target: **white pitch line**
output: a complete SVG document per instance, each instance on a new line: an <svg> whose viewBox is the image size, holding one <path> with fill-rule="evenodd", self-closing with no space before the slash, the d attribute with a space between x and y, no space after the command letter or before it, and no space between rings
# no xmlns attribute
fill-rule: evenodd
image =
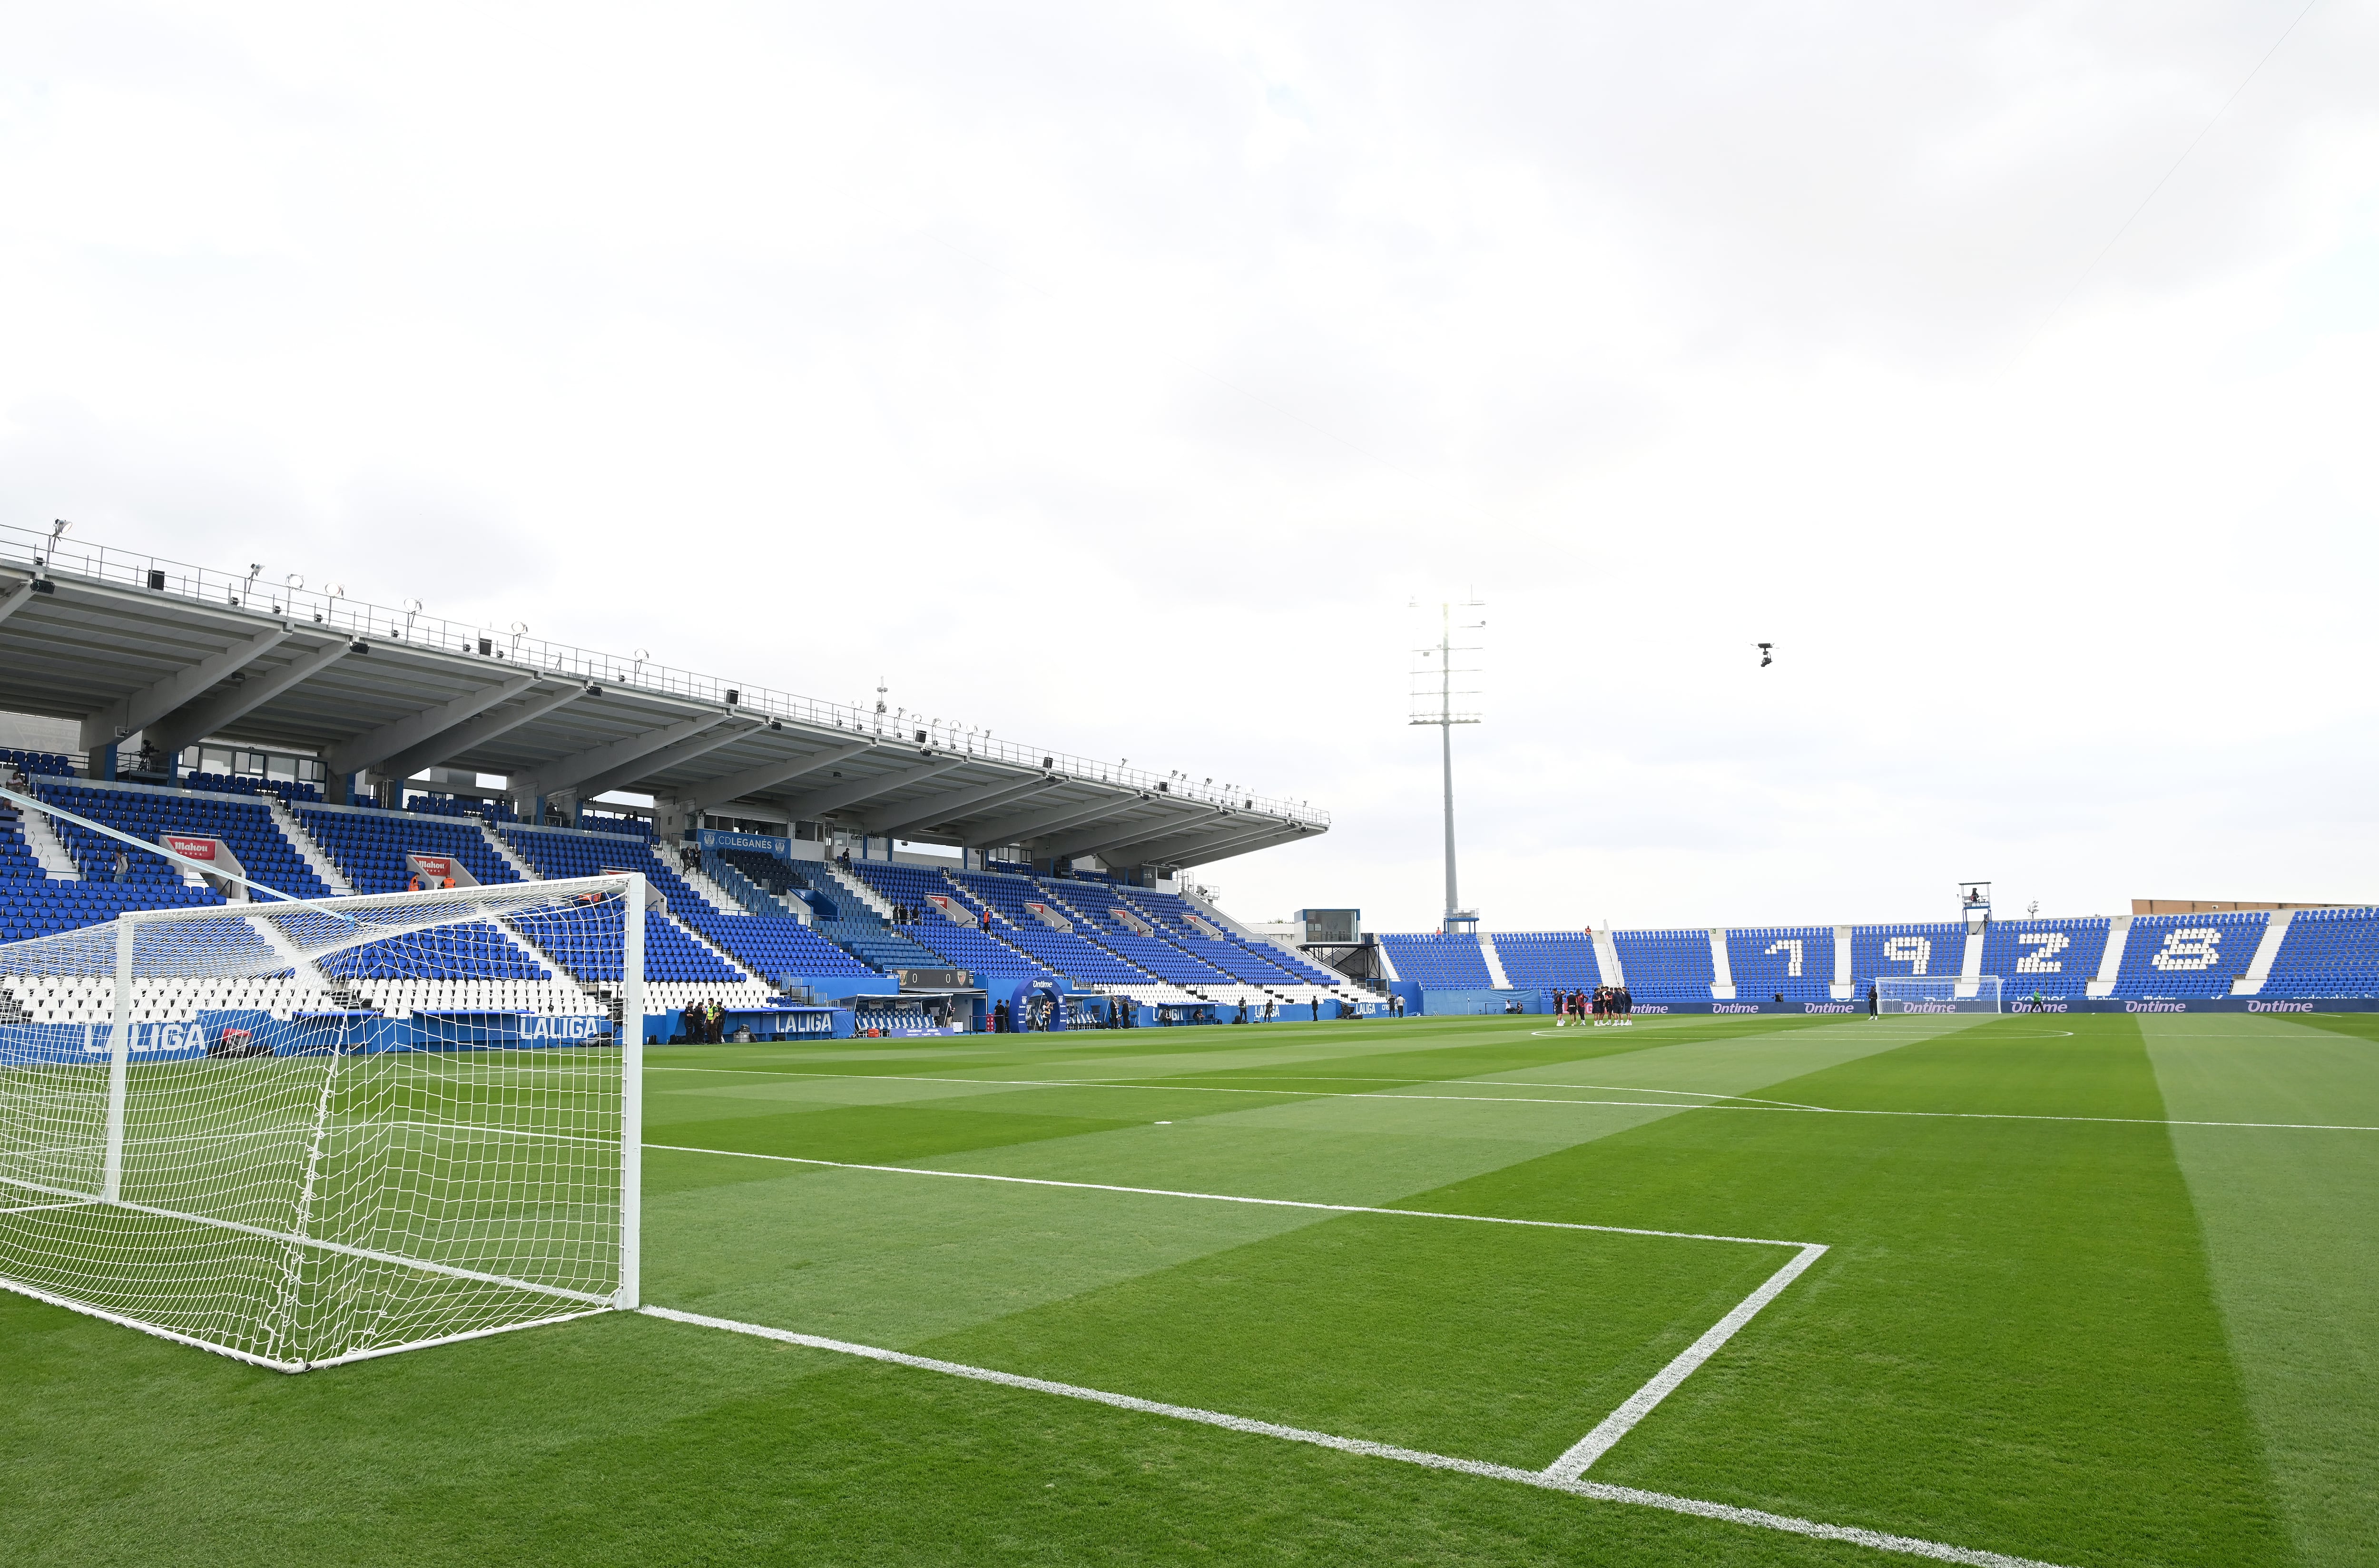
<svg viewBox="0 0 2379 1568"><path fill-rule="evenodd" d="M864 1081L914 1082L996 1087L1047 1087L1124 1091L1261 1095L1283 1098L1355 1098L1376 1100L1704 1110L1856 1116L1999 1120L2152 1127L2190 1127L2251 1129L2379 1132L2379 1127L2349 1124L2302 1124L2000 1113L1971 1113L1802 1106L1787 1103L1682 1104L1673 1101L1596 1100L1492 1095L1424 1094L1259 1089L1099 1080L1017 1080L930 1077L924 1075L866 1075L809 1072L798 1069L650 1067L647 1071ZM1715 1092L1637 1089L1632 1092L1685 1094ZM1592 1087L1547 1084L1546 1088Z"/></svg>
<svg viewBox="0 0 2379 1568"><path fill-rule="evenodd" d="M1811 1244L1792 1259L1709 1330L1680 1354L1594 1429L1545 1469L1545 1477L1555 1481L1574 1481L1612 1447L1828 1249L1822 1245Z"/></svg>
<svg viewBox="0 0 2379 1568"><path fill-rule="evenodd" d="M880 1348L648 1305L638 1310L656 1318L1027 1391L1072 1398L1120 1409L1312 1445L1339 1452L1516 1483L1610 1502L1622 1503L1978 1568L2056 1568L2034 1560L1647 1490L1592 1482L1321 1432Z"/></svg>
<svg viewBox="0 0 2379 1568"><path fill-rule="evenodd" d="M1335 1212L1372 1214L1716 1242L1825 1250L1825 1245L1783 1239L1680 1232L1637 1227L1539 1220L1233 1195L887 1164L867 1164L648 1142L643 1147L680 1152L758 1160L821 1167L1161 1197Z"/></svg>

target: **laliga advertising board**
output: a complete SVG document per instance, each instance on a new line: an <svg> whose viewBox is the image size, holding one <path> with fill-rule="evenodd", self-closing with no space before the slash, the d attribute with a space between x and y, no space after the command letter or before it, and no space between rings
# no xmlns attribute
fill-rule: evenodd
<svg viewBox="0 0 2379 1568"><path fill-rule="evenodd" d="M204 1010L189 1021L144 1021L129 1025L128 1055L133 1062L185 1061L260 1055L378 1054L384 1051L508 1049L610 1043L610 1019L598 1014L583 1016L463 1010L395 1019L365 1012L301 1013L284 1019L260 1009ZM13 1065L82 1063L104 1069L110 1059L114 1028L107 1022L12 1025L4 1059Z"/></svg>

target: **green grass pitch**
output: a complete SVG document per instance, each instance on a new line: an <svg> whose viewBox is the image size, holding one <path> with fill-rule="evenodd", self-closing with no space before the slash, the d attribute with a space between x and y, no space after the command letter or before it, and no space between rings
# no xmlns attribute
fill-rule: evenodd
<svg viewBox="0 0 2379 1568"><path fill-rule="evenodd" d="M1797 1255L1791 1242L1827 1248L1591 1465L1585 1481L2077 1568L2379 1562L2379 1018L2096 1015L1985 1019L1650 1019L1626 1030L1553 1030L1540 1017L653 1050L646 1080L646 1300L687 1312L1525 1473L1547 1467ZM13 1564L627 1563L1875 1563L1914 1560L1859 1544L1330 1447L645 1315L612 1314L288 1378L0 1293L0 1559Z"/></svg>

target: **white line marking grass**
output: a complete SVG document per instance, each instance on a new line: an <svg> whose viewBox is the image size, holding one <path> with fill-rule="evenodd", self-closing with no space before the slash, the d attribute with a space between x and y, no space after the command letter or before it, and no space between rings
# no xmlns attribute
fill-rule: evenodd
<svg viewBox="0 0 2379 1568"><path fill-rule="evenodd" d="M1542 1472L1552 1481L1575 1481L1614 1445L1828 1249L1812 1244L1803 1249L1626 1400L1606 1418Z"/></svg>
<svg viewBox="0 0 2379 1568"><path fill-rule="evenodd" d="M1261 1198L888 1165L869 1164L647 1143L647 1148L849 1169L1349 1213L1359 1213L1793 1248L1796 1254L1717 1323L1665 1366L1583 1439L1557 1458L1544 1474L1557 1480L1574 1481L1732 1338L1788 1285L1829 1249L1825 1244L1604 1225Z"/></svg>
<svg viewBox="0 0 2379 1568"><path fill-rule="evenodd" d="M1376 1092L1359 1092L1289 1089L1270 1090L1129 1080L1024 1080L891 1074L873 1075L757 1067L745 1068L652 1066L646 1071L849 1080L1249 1095L1300 1099L1340 1098L1380 1100L1732 1111L1859 1116L2001 1120L2157 1127L2193 1127L2252 1129L2379 1132L2379 1126L2343 1124L2302 1124L2024 1114L1841 1108L1773 1102L1748 1102L1745 1096L1716 1096L1706 1092L1614 1086L1517 1083L1469 1079L1484 1087L1525 1087L1612 1091L1645 1094L1703 1094L1706 1100L1725 1099L1727 1104L1644 1100L1570 1099L1485 1094L1426 1094Z"/></svg>
<svg viewBox="0 0 2379 1568"><path fill-rule="evenodd" d="M648 1305L639 1310L656 1318L1009 1387L1334 1450L1564 1492L1604 1502L1633 1505L1977 1568L2056 1568L2034 1560L1636 1489L1594 1482L1338 1436L900 1352Z"/></svg>
<svg viewBox="0 0 2379 1568"><path fill-rule="evenodd" d="M1570 1222L1562 1222L1224 1194L886 1164L878 1164L646 1142L645 1148L695 1154L767 1161L830 1168L1140 1195L1335 1212L1371 1214L1784 1248L1826 1249L1825 1244Z"/></svg>

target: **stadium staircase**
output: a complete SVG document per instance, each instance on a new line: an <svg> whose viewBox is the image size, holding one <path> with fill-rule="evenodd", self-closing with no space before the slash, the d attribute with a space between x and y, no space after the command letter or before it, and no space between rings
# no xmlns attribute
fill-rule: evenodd
<svg viewBox="0 0 2379 1568"><path fill-rule="evenodd" d="M537 870L527 861L487 821L481 820L477 826L483 839L499 861L510 867L520 880L527 881L543 879Z"/></svg>
<svg viewBox="0 0 2379 1568"><path fill-rule="evenodd" d="M285 802L277 796L268 795L260 798L268 813L319 878L337 895L351 895L356 890Z"/></svg>
<svg viewBox="0 0 2379 1568"><path fill-rule="evenodd" d="M18 816L22 832L22 839L32 860L46 877L58 880L81 881L81 872L54 832L49 819L42 814L32 813Z"/></svg>
<svg viewBox="0 0 2379 1568"><path fill-rule="evenodd" d="M708 874L708 879L747 913L764 916L789 916L799 919L802 911L790 908L784 900L766 890L731 864L720 862Z"/></svg>
<svg viewBox="0 0 2379 1568"><path fill-rule="evenodd" d="M1482 932L1479 935L1481 956L1490 978L1491 988L1498 990L1511 990L1513 986L1504 969L1499 951L1491 935Z"/></svg>

